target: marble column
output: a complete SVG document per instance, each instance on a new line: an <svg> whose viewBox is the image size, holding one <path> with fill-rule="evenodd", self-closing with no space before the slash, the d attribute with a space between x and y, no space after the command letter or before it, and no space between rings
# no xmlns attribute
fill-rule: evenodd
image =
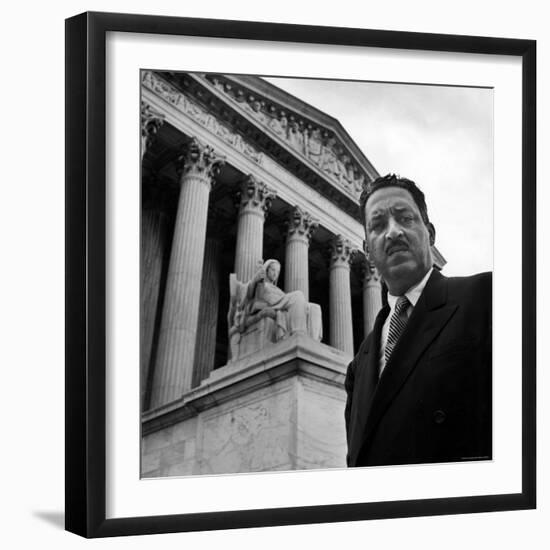
<svg viewBox="0 0 550 550"><path fill-rule="evenodd" d="M242 180L237 199L239 208L237 234L235 262L235 272L238 280L244 282L249 281L258 269L259 264L263 258L263 233L265 214L276 196L275 192L251 175Z"/></svg>
<svg viewBox="0 0 550 550"><path fill-rule="evenodd" d="M220 255L222 244L221 239L214 237L206 239L202 278L198 328L196 342L196 350L193 371L192 388L200 385L201 381L207 377L213 369L215 360L220 284Z"/></svg>
<svg viewBox="0 0 550 550"><path fill-rule="evenodd" d="M373 328L376 317L382 306L382 297L380 276L373 263L366 258L364 259L363 295L363 308L364 330L365 339Z"/></svg>
<svg viewBox="0 0 550 550"><path fill-rule="evenodd" d="M353 334L350 279L350 264L352 251L351 243L340 235L334 238L330 244L330 286L329 290L330 324L330 345L353 356Z"/></svg>
<svg viewBox="0 0 550 550"><path fill-rule="evenodd" d="M183 393L191 388L200 301L200 295L204 255L209 194L213 183L213 179L223 161L209 146L203 145L193 138L182 157L183 167L180 183L180 192L167 279L151 399L151 408L156 408L179 398Z"/></svg>
<svg viewBox="0 0 550 550"><path fill-rule="evenodd" d="M141 223L141 261L140 272L141 296L140 305L141 309L140 320L140 369L141 391L141 403L144 408L151 363L151 356L159 298L159 293L166 236L166 214L160 210L155 208L143 209Z"/></svg>
<svg viewBox="0 0 550 550"><path fill-rule="evenodd" d="M310 214L295 206L289 213L286 245L285 266L285 278L284 289L286 293L298 290L302 291L307 302L309 299L308 257L310 240L313 233L318 226L318 222L312 218Z"/></svg>
<svg viewBox="0 0 550 550"><path fill-rule="evenodd" d="M151 106L142 101L141 106L141 157L142 161L148 147L151 143L164 121L164 115L153 110Z"/></svg>

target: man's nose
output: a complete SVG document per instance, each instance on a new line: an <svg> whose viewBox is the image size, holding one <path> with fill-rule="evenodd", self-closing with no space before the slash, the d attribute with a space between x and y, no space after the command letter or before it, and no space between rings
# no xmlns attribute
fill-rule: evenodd
<svg viewBox="0 0 550 550"><path fill-rule="evenodd" d="M393 240L402 236L403 234L402 228L400 224L391 216L388 221L387 229L386 234L386 238Z"/></svg>

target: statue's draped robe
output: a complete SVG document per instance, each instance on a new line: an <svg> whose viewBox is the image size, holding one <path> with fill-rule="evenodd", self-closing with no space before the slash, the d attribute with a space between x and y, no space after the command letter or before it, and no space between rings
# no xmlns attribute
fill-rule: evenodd
<svg viewBox="0 0 550 550"><path fill-rule="evenodd" d="M306 315L307 305L302 291L295 291L286 293L269 281L265 280L256 284L253 300L249 307L249 313L252 314L256 313L267 307L275 310L276 314L277 334L278 338L287 332L292 333L298 332L303 333L307 333L307 320Z"/></svg>

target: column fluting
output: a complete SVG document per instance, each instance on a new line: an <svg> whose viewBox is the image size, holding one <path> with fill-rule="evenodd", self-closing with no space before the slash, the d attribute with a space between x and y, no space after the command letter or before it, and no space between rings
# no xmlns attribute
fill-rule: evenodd
<svg viewBox="0 0 550 550"><path fill-rule="evenodd" d="M193 138L182 157L184 165L181 177L181 186L168 271L151 400L151 407L155 408L179 398L183 393L191 388L199 312L201 286L209 195L215 174L223 161L209 146L203 145Z"/></svg>
<svg viewBox="0 0 550 550"><path fill-rule="evenodd" d="M310 239L313 233L318 226L317 220L314 220L310 214L296 206L289 212L288 219L288 225L286 245L285 264L285 281L284 288L285 292L290 292L298 290L302 291L307 302L309 299L309 264L308 260Z"/></svg>
<svg viewBox="0 0 550 550"><path fill-rule="evenodd" d="M238 280L244 282L249 281L257 271L259 263L263 258L263 234L265 215L270 206L272 201L276 196L275 192L251 175L248 175L241 183L237 198L239 211L238 218L237 236L235 260L235 272Z"/></svg>
<svg viewBox="0 0 550 550"><path fill-rule="evenodd" d="M159 294L165 243L166 221L166 215L158 209L147 209L142 212L141 229L141 265L140 269L141 291L140 305L141 309L140 320L140 364L141 398L142 407L146 406L145 401L151 363L151 356L159 298Z"/></svg>
<svg viewBox="0 0 550 550"><path fill-rule="evenodd" d="M380 276L373 263L365 258L363 267L364 271L363 284L363 307L364 333L365 339L372 330L376 317L382 306L382 297Z"/></svg>
<svg viewBox="0 0 550 550"><path fill-rule="evenodd" d="M329 290L330 322L330 345L353 356L353 333L350 278L350 264L352 251L351 243L340 235L332 240L330 246L330 286Z"/></svg>
<svg viewBox="0 0 550 550"><path fill-rule="evenodd" d="M196 342L196 351L193 370L192 386L196 387L207 377L213 369L215 360L217 327L219 303L220 281L220 253L222 244L220 238L207 238L205 248L202 278L198 328Z"/></svg>

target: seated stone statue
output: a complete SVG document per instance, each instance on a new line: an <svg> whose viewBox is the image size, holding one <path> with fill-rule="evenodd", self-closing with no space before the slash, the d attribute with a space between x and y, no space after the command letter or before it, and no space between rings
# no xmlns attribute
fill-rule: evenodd
<svg viewBox="0 0 550 550"><path fill-rule="evenodd" d="M280 272L280 263L276 260L271 259L262 264L252 279L246 283L239 282L234 274L230 274L230 305L228 315L228 322L231 357L234 361L238 357L261 348L264 342L276 342L294 334L306 334L317 340L321 339L322 332L320 306L307 303L301 290L286 293L276 285ZM255 328L257 334L251 334Z"/></svg>

